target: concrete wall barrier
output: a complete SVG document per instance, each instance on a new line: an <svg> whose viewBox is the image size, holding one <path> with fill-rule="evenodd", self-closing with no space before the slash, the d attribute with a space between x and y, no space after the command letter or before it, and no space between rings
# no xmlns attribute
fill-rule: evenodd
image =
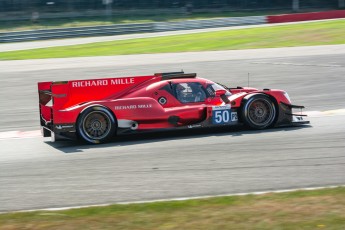
<svg viewBox="0 0 345 230"><path fill-rule="evenodd" d="M245 17L225 18L202 20L190 20L178 22L141 23L133 24L119 24L107 26L86 27L68 28L60 29L38 30L3 33L0 33L0 43L11 42L25 41L42 40L63 38L84 37L114 35L137 33L147 33L167 31L184 30L208 28L232 26L238 25L261 24L266 22L265 16L257 16L253 17Z"/></svg>
<svg viewBox="0 0 345 230"><path fill-rule="evenodd" d="M39 30L25 31L5 33L0 33L0 43L10 42L29 41L38 40L57 39L62 38L85 37L98 36L115 35L136 33L141 32L141 33L150 32L154 32L154 23L140 23L138 24L122 24L107 26L85 27L69 28L59 29Z"/></svg>
<svg viewBox="0 0 345 230"><path fill-rule="evenodd" d="M255 16L251 17L239 17L223 18L208 20L189 20L178 22L163 22L155 23L155 31L159 32L163 31L184 30L209 28L222 27L241 25L261 24L266 23L266 16Z"/></svg>

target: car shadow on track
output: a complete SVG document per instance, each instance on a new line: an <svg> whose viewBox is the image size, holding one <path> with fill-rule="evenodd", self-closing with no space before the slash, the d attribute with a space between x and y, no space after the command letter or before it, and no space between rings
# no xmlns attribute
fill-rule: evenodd
<svg viewBox="0 0 345 230"><path fill-rule="evenodd" d="M242 126L236 127L207 128L199 129L189 129L183 130L165 131L150 133L146 133L134 134L119 136L115 137L108 143L97 145L86 144L86 143L79 141L67 141L49 142L45 142L45 143L58 150L64 153L80 153L88 149L100 149L112 147L131 146L147 143L154 143L169 140L183 140L216 136L220 137L223 136L230 136L257 135L261 133L268 133L286 131L295 131L300 129L311 128L311 125L301 125L303 126L287 127L281 127L269 129L261 130L248 130Z"/></svg>

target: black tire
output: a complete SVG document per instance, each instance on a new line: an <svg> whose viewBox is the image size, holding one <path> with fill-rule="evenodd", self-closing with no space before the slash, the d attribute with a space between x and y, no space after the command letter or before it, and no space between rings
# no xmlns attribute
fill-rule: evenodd
<svg viewBox="0 0 345 230"><path fill-rule="evenodd" d="M272 127L275 124L277 116L277 110L274 102L267 95L259 94L255 94L243 99L243 103L241 113L241 118L245 125L253 129L263 129Z"/></svg>
<svg viewBox="0 0 345 230"><path fill-rule="evenodd" d="M77 130L78 136L88 143L94 144L98 144L107 142L114 134L116 130L116 120L111 112L107 108L100 106L96 106L85 109L80 115L78 119L77 126Z"/></svg>

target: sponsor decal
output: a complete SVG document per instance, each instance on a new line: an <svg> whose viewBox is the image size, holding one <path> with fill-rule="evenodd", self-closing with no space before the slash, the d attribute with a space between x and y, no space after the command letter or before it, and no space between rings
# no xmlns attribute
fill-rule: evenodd
<svg viewBox="0 0 345 230"><path fill-rule="evenodd" d="M233 121L232 120L231 108L230 104L226 104L228 105L217 106L213 106L212 109L212 123L215 124L227 124Z"/></svg>
<svg viewBox="0 0 345 230"><path fill-rule="evenodd" d="M61 130L62 129L74 128L73 127L73 125L57 125L56 128L57 129Z"/></svg>
<svg viewBox="0 0 345 230"><path fill-rule="evenodd" d="M158 100L158 101L161 105L165 105L167 103L167 99L164 97L160 97Z"/></svg>
<svg viewBox="0 0 345 230"><path fill-rule="evenodd" d="M149 109L153 107L152 104L141 104L137 105L125 105L121 106L123 105L115 106L114 109L117 110L126 110L141 109Z"/></svg>
<svg viewBox="0 0 345 230"><path fill-rule="evenodd" d="M226 104L226 105L217 106L213 106L212 109L213 110L219 110L230 109L231 107L231 105L230 104Z"/></svg>
<svg viewBox="0 0 345 230"><path fill-rule="evenodd" d="M85 87L101 86L116 85L130 85L135 83L135 82L134 78L119 78L117 79L109 79L93 80L77 81L73 81L72 83L72 87L76 88Z"/></svg>
<svg viewBox="0 0 345 230"><path fill-rule="evenodd" d="M202 125L200 124L196 124L198 125L188 125L188 128L195 128L202 127Z"/></svg>
<svg viewBox="0 0 345 230"><path fill-rule="evenodd" d="M140 109L145 109L152 108L152 104L143 104L142 105L138 105L136 106Z"/></svg>
<svg viewBox="0 0 345 230"><path fill-rule="evenodd" d="M237 112L232 112L231 115L231 121L234 122L238 121L238 117Z"/></svg>

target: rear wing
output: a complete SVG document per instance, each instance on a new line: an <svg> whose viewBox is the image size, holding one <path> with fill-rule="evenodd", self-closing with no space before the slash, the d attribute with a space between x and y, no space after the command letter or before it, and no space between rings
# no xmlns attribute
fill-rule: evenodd
<svg viewBox="0 0 345 230"><path fill-rule="evenodd" d="M51 88L52 82L39 82L38 84L39 100L39 104L40 120L41 130L44 137L50 136L50 132L48 132L52 130L52 113L53 115L51 103L52 99L52 95Z"/></svg>
<svg viewBox="0 0 345 230"><path fill-rule="evenodd" d="M151 76L125 77L121 78L114 78L92 79L84 80L40 82L38 83L39 105L41 127L52 131L52 127L54 119L54 112L58 110L67 108L73 106L91 101L95 101L109 99L114 99L120 97L135 88L139 87L149 80L160 80L162 76L153 75Z"/></svg>

